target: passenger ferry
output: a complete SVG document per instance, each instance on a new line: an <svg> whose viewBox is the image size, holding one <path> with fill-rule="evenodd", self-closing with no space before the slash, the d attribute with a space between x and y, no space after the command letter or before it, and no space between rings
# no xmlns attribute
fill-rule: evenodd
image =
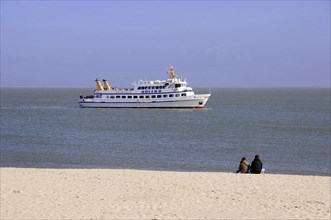
<svg viewBox="0 0 331 220"><path fill-rule="evenodd" d="M188 87L186 80L183 80L176 77L173 66L167 71L170 77L166 80L145 81L141 80L138 82L132 83L133 88L121 88L111 87L105 78L103 81L104 87L98 79L96 79L96 85L97 89L95 90L93 95L87 96L80 95L79 106L85 108L203 108L208 100L208 99L211 94L195 94L191 87Z"/></svg>

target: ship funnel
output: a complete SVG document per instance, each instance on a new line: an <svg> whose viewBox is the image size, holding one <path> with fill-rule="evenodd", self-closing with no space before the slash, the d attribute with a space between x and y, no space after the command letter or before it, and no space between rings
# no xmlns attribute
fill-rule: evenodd
<svg viewBox="0 0 331 220"><path fill-rule="evenodd" d="M98 91L103 91L104 90L99 80L98 79L94 80L96 81L96 86Z"/></svg>
<svg viewBox="0 0 331 220"><path fill-rule="evenodd" d="M104 90L108 90L107 91L111 90L111 86L110 88L108 81L107 83L107 80L103 79L104 85Z"/></svg>

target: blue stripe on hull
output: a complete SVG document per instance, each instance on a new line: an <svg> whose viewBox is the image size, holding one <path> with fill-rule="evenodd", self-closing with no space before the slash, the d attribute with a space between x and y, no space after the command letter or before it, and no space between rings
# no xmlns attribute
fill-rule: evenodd
<svg viewBox="0 0 331 220"><path fill-rule="evenodd" d="M79 103L81 107L94 108L203 108L205 103L206 103L206 100L198 99L194 99L196 100L188 100L166 101L162 101L140 102L88 102L80 101ZM192 102L193 103L188 103L188 102Z"/></svg>

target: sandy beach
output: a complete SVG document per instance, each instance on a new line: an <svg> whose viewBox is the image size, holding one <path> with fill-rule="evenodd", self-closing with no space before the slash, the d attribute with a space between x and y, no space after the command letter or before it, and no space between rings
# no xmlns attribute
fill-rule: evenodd
<svg viewBox="0 0 331 220"><path fill-rule="evenodd" d="M330 177L268 174L259 175L226 173L150 171L128 170L92 169L51 169L1 168L1 219L330 219Z"/></svg>

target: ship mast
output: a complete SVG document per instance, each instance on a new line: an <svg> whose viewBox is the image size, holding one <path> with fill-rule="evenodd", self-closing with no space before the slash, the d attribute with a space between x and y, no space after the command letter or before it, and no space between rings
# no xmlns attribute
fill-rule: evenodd
<svg viewBox="0 0 331 220"><path fill-rule="evenodd" d="M174 68L175 67L171 66L168 72L168 74L169 74L171 79L176 79L176 76L174 72Z"/></svg>

